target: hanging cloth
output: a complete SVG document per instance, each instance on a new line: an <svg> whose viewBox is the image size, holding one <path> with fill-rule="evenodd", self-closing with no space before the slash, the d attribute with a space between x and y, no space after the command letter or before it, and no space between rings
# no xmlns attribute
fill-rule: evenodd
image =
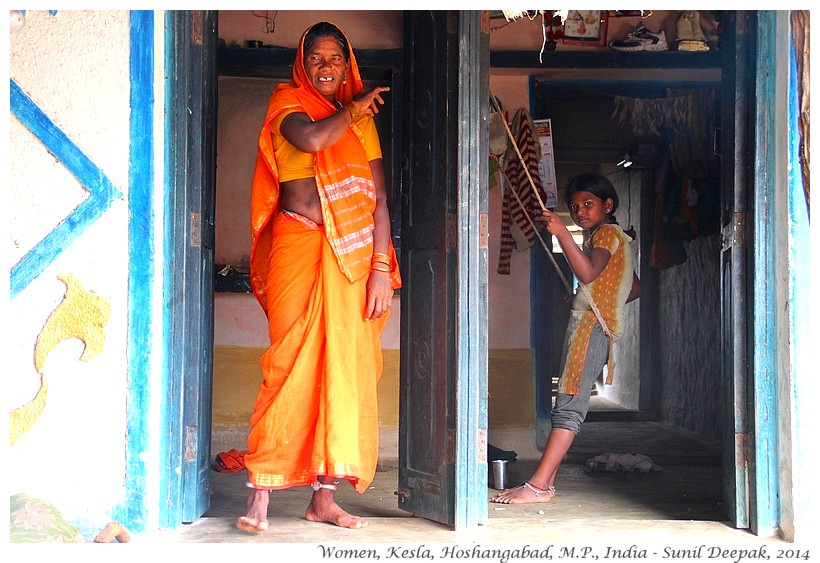
<svg viewBox="0 0 820 563"><path fill-rule="evenodd" d="M611 349L612 341L612 335L586 284L582 283L579 279L578 287L584 294L592 311L597 319L609 341ZM524 168L532 193L534 194L541 211L545 210L544 199L542 196L543 190L538 190L533 176L529 172L529 168ZM506 128L509 137L512 142L512 147L516 155L522 163L526 161L523 155L518 147L517 142L508 124ZM525 217L533 228L535 230L534 224L531 217L527 214ZM555 261L550 252L548 252L553 264L558 271L559 269ZM543 240L539 234L539 238L544 246L545 250L548 250ZM516 197L519 204L524 207L516 192ZM491 99L496 99L492 96Z"/></svg>
<svg viewBox="0 0 820 563"><path fill-rule="evenodd" d="M510 181L506 182L502 206L502 216L498 273L506 275L510 274L510 262L513 249L526 250L535 243L535 230L532 225L531 217L535 216L538 204L530 182L531 178L543 202L546 198L540 178L538 164L541 157L540 146L535 134L535 127L527 110L521 107L515 114L510 125L511 132L522 158L518 158L514 147L508 148L504 158L504 167L505 177ZM513 189L523 205L518 204L513 198Z"/></svg>

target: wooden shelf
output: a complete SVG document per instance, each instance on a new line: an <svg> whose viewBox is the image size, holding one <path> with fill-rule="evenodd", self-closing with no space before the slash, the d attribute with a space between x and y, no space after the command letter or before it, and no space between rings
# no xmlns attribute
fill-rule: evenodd
<svg viewBox="0 0 820 563"><path fill-rule="evenodd" d="M548 69L720 69L722 62L722 51L696 52L667 51L653 52L620 52L606 49L591 51L554 51L544 52L539 62L539 52L518 50L504 51L490 51L490 68L527 69L531 70ZM260 76L289 79L296 52L295 48L273 46L260 48L221 47L216 51L219 75L238 76ZM376 50L356 50L357 60L365 78L382 75L385 70L400 66L402 59L402 49Z"/></svg>
<svg viewBox="0 0 820 563"><path fill-rule="evenodd" d="M612 69L721 69L722 59L722 51L696 52L670 51L646 52L621 52L608 49L591 51L549 51L540 56L538 51L491 51L490 56L490 68L562 69L595 69L599 68Z"/></svg>
<svg viewBox="0 0 820 563"><path fill-rule="evenodd" d="M274 46L258 48L222 47L217 48L217 67L219 75L230 76L285 78L291 78L292 67L296 54L296 48L291 48ZM356 49L355 54L363 79L381 77L387 69L391 69L399 64L401 60L401 49L378 50Z"/></svg>
<svg viewBox="0 0 820 563"><path fill-rule="evenodd" d="M245 274L233 273L225 275L216 273L214 277L214 292L237 293L253 293L250 281L249 274Z"/></svg>

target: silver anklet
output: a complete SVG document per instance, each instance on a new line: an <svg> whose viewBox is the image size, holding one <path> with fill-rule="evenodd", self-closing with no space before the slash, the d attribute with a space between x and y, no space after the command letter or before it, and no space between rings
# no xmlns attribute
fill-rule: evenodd
<svg viewBox="0 0 820 563"><path fill-rule="evenodd" d="M327 489L332 491L336 491L339 481L336 481L332 484L323 484L317 480L310 484L312 490L316 492L322 489Z"/></svg>
<svg viewBox="0 0 820 563"><path fill-rule="evenodd" d="M551 485L544 489L537 488L528 481L526 481L523 486L524 486L533 492L538 496L548 493L554 496L556 493L555 487Z"/></svg>
<svg viewBox="0 0 820 563"><path fill-rule="evenodd" d="M270 494L271 493L273 489L258 488L254 486L251 482L247 481L246 482L245 486L252 489L257 490L261 490L266 491Z"/></svg>

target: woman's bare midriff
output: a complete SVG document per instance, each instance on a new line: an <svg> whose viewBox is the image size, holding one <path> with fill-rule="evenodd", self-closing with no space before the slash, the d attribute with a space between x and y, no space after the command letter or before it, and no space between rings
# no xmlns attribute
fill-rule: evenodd
<svg viewBox="0 0 820 563"><path fill-rule="evenodd" d="M282 206L285 210L299 214L309 219L318 225L323 224L323 219L321 206L316 183L314 178L302 178L281 183L280 186L282 201Z"/></svg>

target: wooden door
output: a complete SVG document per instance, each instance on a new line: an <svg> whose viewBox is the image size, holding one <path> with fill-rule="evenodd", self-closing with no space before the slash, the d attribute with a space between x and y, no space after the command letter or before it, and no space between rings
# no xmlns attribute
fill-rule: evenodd
<svg viewBox="0 0 820 563"><path fill-rule="evenodd" d="M727 13L727 45L723 71L723 96L722 100L719 149L721 160L721 225L722 229L721 266L721 326L722 376L725 387L723 407L725 432L723 457L724 491L727 515L736 527L745 528L749 526L749 443L751 429L749 425L748 404L749 367L747 359L747 253L748 230L746 194L751 180L749 170L751 133L749 129L749 113L754 89L753 74L750 70L750 36L753 17L750 12Z"/></svg>
<svg viewBox="0 0 820 563"><path fill-rule="evenodd" d="M167 399L169 470L166 476L169 512L166 524L170 527L194 521L208 509L210 501L210 456L213 338L213 278L215 170L216 64L216 11L178 11L168 13L166 23L170 31L168 45L169 50L168 151L167 169L170 198L166 206L168 212L171 280L169 289L170 325L170 395Z"/></svg>
<svg viewBox="0 0 820 563"><path fill-rule="evenodd" d="M405 12L404 96L401 103L406 116L402 173L402 243L400 431L399 436L399 508L462 530L485 521L487 514L486 456L487 296L486 198L487 166L488 35L479 12Z"/></svg>

